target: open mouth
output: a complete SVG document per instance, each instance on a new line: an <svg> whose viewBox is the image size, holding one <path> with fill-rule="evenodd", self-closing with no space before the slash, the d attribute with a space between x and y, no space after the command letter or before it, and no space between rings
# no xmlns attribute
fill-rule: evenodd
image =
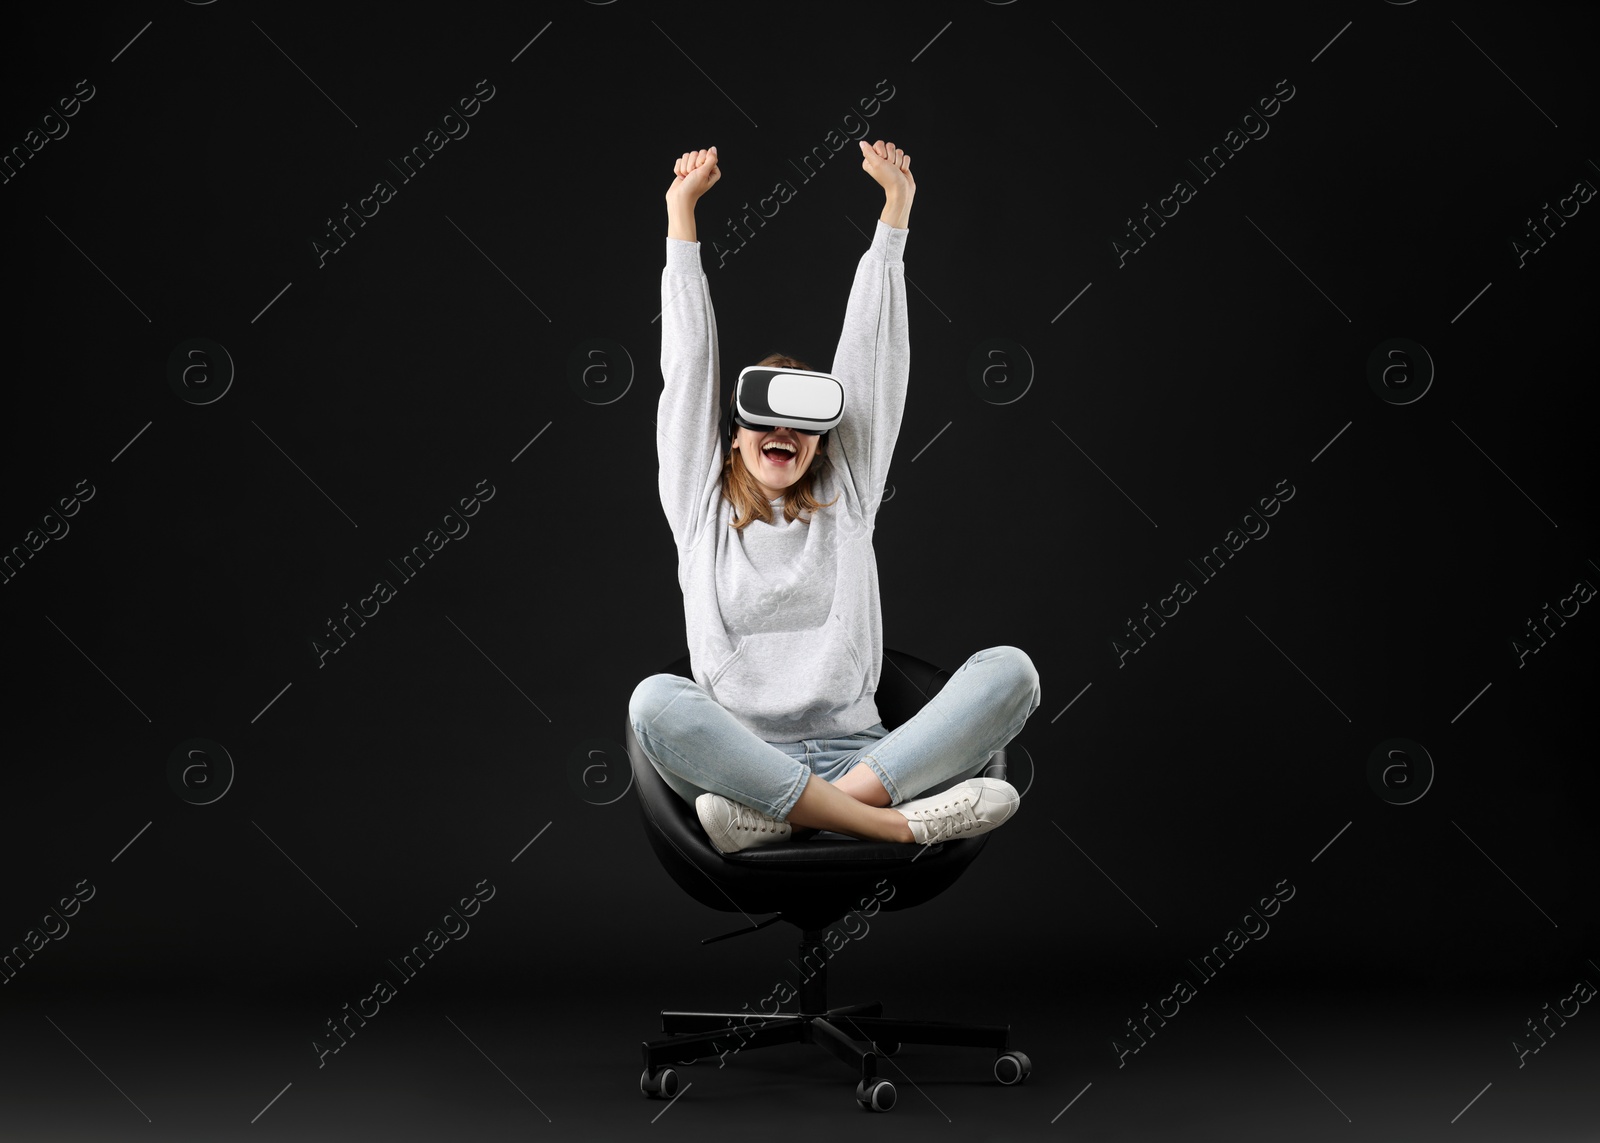
<svg viewBox="0 0 1600 1143"><path fill-rule="evenodd" d="M779 467L787 466L794 463L795 453L781 445L772 444L764 447L761 453L767 462Z"/></svg>

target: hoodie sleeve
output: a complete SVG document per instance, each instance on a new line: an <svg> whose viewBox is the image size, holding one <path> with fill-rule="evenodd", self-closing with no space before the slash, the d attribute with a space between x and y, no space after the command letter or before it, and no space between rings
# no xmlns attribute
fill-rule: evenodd
<svg viewBox="0 0 1600 1143"><path fill-rule="evenodd" d="M715 320L707 279L701 264L699 243L668 237L661 283L661 367L664 383L658 406L656 443L659 463L659 492L662 506L681 555L702 536L710 507L720 493L719 370Z"/></svg>
<svg viewBox="0 0 1600 1143"><path fill-rule="evenodd" d="M899 432L908 388L910 350L903 256L909 229L891 227L879 218L869 247L858 262L832 370L845 389L845 412L835 432L835 443L868 522L874 519L882 499L888 467Z"/></svg>

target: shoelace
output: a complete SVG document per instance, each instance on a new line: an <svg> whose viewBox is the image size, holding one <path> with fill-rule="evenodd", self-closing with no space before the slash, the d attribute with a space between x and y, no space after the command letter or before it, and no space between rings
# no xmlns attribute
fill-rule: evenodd
<svg viewBox="0 0 1600 1143"><path fill-rule="evenodd" d="M759 832L780 832L784 824L741 803L735 802L735 815L734 824L735 828Z"/></svg>
<svg viewBox="0 0 1600 1143"><path fill-rule="evenodd" d="M938 806L913 811L916 820L926 823L938 823L940 818L950 819L945 823L939 823L947 827L935 830L935 837L948 832L952 834L977 828L979 824L969 794L964 791L957 797Z"/></svg>

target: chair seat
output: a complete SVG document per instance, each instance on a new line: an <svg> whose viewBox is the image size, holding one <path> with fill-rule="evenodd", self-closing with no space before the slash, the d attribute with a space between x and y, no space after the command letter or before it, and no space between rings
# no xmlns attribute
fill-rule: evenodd
<svg viewBox="0 0 1600 1143"><path fill-rule="evenodd" d="M800 842L780 842L723 855L714 848L699 821L694 806L669 788L641 747L630 720L624 720L624 738L632 770L634 790L650 846L672 880L691 897L714 910L746 914L777 913L803 930L822 929L844 915L872 883L887 877L894 886L893 903L884 898L885 910L912 908L945 890L987 845L991 835L954 838L931 845L860 840L826 830ZM885 648L885 669L876 696L882 722L889 731L904 723L941 689L950 674L909 654ZM995 779L1007 777L1004 748L996 751L982 773ZM667 667L669 673L692 679L690 656L685 655Z"/></svg>

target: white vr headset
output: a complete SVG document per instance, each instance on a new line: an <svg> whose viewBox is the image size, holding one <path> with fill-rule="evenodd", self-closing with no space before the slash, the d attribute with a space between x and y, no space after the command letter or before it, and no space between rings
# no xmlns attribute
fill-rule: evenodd
<svg viewBox="0 0 1600 1143"><path fill-rule="evenodd" d="M741 370L736 385L729 429L730 439L738 426L759 431L782 426L807 435L818 435L834 427L842 420L844 409L844 388L836 378L827 373L774 366L750 366Z"/></svg>

